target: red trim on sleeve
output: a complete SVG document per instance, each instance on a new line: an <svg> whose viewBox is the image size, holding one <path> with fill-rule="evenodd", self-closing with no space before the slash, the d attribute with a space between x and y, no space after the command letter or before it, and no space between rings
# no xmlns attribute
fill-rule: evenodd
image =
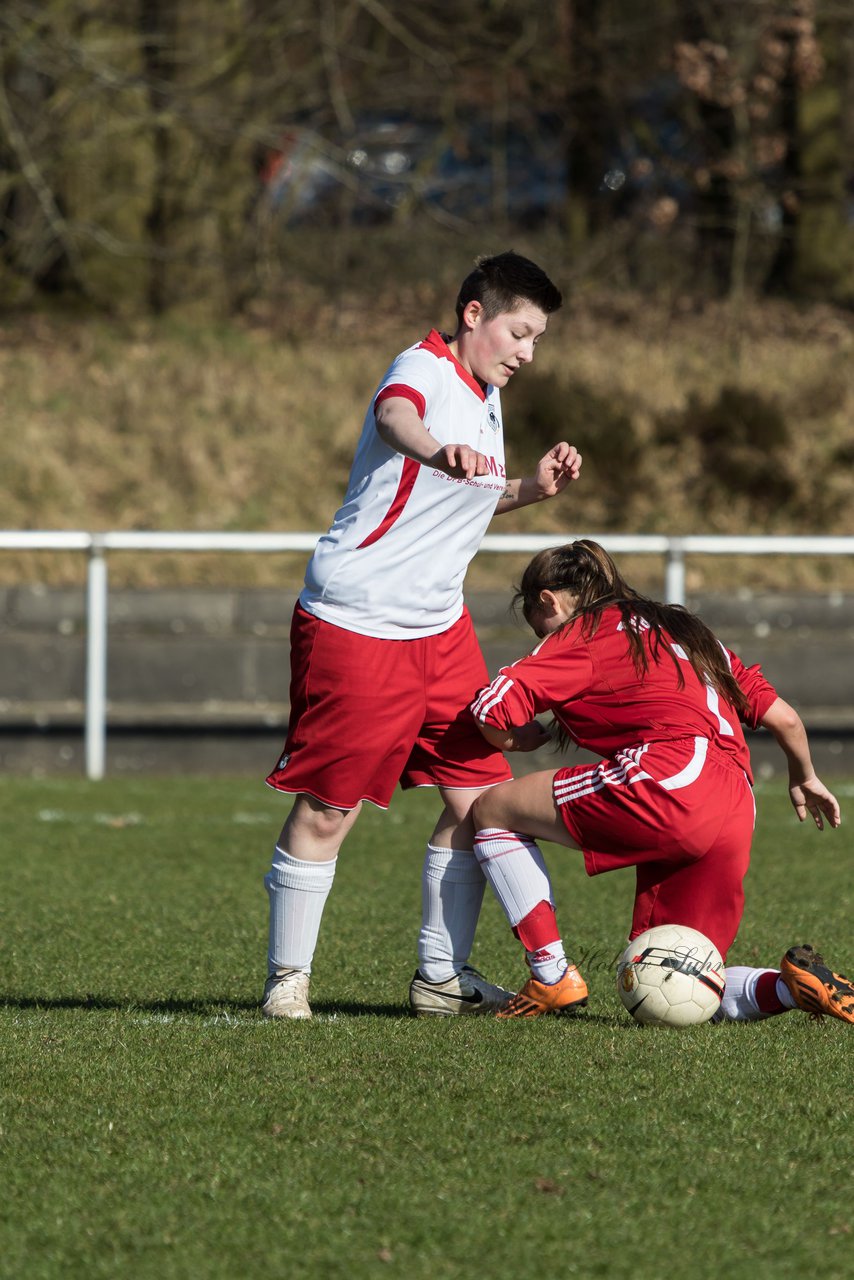
<svg viewBox="0 0 854 1280"><path fill-rule="evenodd" d="M409 458L404 458L401 476L396 494L385 516L381 522L359 545L358 549L367 547L379 540L398 519L404 508L414 486L421 464Z"/></svg>
<svg viewBox="0 0 854 1280"><path fill-rule="evenodd" d="M404 384L390 384L381 389L374 400L374 413L382 401L392 397L397 397L409 400L414 406L419 416L423 421L426 410L426 402L424 396L414 389Z"/></svg>

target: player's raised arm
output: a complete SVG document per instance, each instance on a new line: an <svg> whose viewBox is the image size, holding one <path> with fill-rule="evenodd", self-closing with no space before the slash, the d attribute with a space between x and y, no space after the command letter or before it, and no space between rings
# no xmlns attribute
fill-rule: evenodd
<svg viewBox="0 0 854 1280"><path fill-rule="evenodd" d="M489 465L485 456L467 445L456 443L448 444L437 450L435 441L411 401L401 396L389 396L380 403L375 411L377 431L385 443L406 457L439 470L450 476L467 479L489 473Z"/></svg>
<svg viewBox="0 0 854 1280"><path fill-rule="evenodd" d="M772 733L786 756L788 762L790 798L800 821L805 821L807 813L811 814L819 830L823 829L825 817L832 828L839 827L841 820L839 802L817 776L812 762L806 730L800 717L790 705L778 697L760 719L760 723Z"/></svg>
<svg viewBox="0 0 854 1280"><path fill-rule="evenodd" d="M561 492L572 482L579 478L583 457L574 446L560 441L539 461L534 476L509 480L496 508L496 513L499 514L539 502L555 496Z"/></svg>

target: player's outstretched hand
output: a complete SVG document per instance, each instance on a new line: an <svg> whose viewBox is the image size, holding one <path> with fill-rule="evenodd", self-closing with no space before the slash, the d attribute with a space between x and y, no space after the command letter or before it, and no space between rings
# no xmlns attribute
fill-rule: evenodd
<svg viewBox="0 0 854 1280"><path fill-rule="evenodd" d="M466 479L489 474L489 465L486 456L463 444L447 444L430 459L431 464L437 469L452 477Z"/></svg>
<svg viewBox="0 0 854 1280"><path fill-rule="evenodd" d="M582 456L575 447L565 442L559 442L539 462L536 473L536 481L542 497L550 497L559 493L572 481L578 479L582 463Z"/></svg>
<svg viewBox="0 0 854 1280"><path fill-rule="evenodd" d="M839 827L841 820L840 806L836 798L815 775L814 776L799 784L791 785L789 789L790 797L800 822L805 821L808 813L811 815L818 829L823 830L825 817L832 828Z"/></svg>

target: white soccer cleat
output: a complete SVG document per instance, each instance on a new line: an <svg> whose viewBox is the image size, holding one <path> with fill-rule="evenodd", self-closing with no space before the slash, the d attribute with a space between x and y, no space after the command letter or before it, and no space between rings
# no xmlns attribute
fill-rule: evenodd
<svg viewBox="0 0 854 1280"><path fill-rule="evenodd" d="M309 982L309 974L303 970L291 969L275 972L269 976L265 985L261 1013L268 1018L311 1019L312 1012L308 1002Z"/></svg>
<svg viewBox="0 0 854 1280"><path fill-rule="evenodd" d="M411 1011L416 1016L440 1016L438 1017L494 1014L508 1004L515 993L490 983L473 967L466 965L456 976L443 982L429 983L417 970L411 983L409 993Z"/></svg>

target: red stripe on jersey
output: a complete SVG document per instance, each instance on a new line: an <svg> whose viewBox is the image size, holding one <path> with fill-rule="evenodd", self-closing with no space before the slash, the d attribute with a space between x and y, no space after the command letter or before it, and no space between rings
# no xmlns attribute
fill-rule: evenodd
<svg viewBox="0 0 854 1280"><path fill-rule="evenodd" d="M484 388L474 376L464 368L450 350L442 336L435 328L428 335L419 345L420 349L425 349L430 351L439 358L443 358L450 361L461 379L482 401L486 401L486 393Z"/></svg>
<svg viewBox="0 0 854 1280"><path fill-rule="evenodd" d="M426 402L424 396L419 392L405 384L390 384L382 389L376 397L374 404L374 411L385 400L392 397L399 397L409 400L414 406L419 416L423 421L426 410Z"/></svg>
<svg viewBox="0 0 854 1280"><path fill-rule="evenodd" d="M421 464L409 458L404 458L401 476L396 494L385 516L381 522L359 545L357 550L370 546L380 539L396 521L402 512L414 486L418 473Z"/></svg>

